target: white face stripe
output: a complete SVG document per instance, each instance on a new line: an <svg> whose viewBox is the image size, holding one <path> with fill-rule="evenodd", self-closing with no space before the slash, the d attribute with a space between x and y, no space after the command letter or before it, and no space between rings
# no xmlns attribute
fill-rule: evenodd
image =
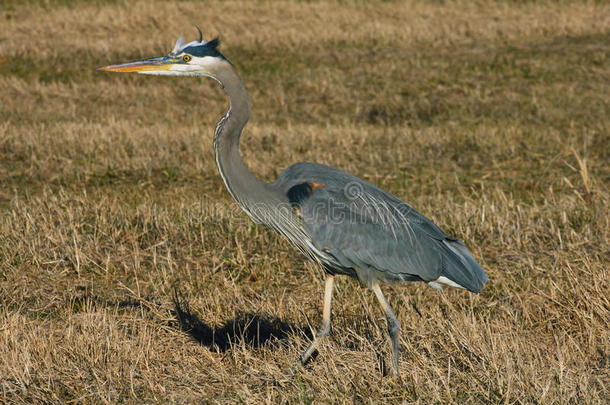
<svg viewBox="0 0 610 405"><path fill-rule="evenodd" d="M219 57L207 56L202 57L192 56L192 60L188 64L203 66L209 66L214 65L220 62L225 61Z"/></svg>
<svg viewBox="0 0 610 405"><path fill-rule="evenodd" d="M171 64L168 69L162 70L138 71L139 74L166 76L207 76L215 79L212 67L221 63L225 63L224 59L217 57L210 56L200 57L192 56L191 62L185 63L179 63Z"/></svg>

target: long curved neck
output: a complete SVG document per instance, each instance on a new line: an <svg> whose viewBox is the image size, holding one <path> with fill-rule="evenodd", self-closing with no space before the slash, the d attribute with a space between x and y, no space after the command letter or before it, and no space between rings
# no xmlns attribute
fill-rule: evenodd
<svg viewBox="0 0 610 405"><path fill-rule="evenodd" d="M230 101L230 108L217 125L214 140L214 150L217 164L222 178L230 194L247 214L256 222L264 224L286 236L304 251L308 252L306 246L308 238L294 214L292 208L281 191L273 184L266 183L256 178L248 169L239 152L239 142L242 131L250 116L250 106L247 92L240 79L230 63L227 62L216 66L213 72L213 78L220 82L228 96Z"/></svg>
<svg viewBox="0 0 610 405"><path fill-rule="evenodd" d="M256 178L249 170L242 158L239 149L239 142L242 131L250 116L250 105L247 92L239 77L231 65L227 62L215 72L214 78L221 83L230 100L230 106L228 111L220 120L217 125L214 138L214 148L216 163L226 187L232 196L243 209L252 217L260 222L261 220L253 209L254 205L262 201L267 192L266 183Z"/></svg>

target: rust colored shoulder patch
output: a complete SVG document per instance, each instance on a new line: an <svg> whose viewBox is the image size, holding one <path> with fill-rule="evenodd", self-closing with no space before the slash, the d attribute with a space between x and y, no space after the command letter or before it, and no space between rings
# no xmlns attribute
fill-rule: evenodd
<svg viewBox="0 0 610 405"><path fill-rule="evenodd" d="M308 184L312 191L312 193L316 191L319 188L324 188L326 184L316 183L309 182Z"/></svg>

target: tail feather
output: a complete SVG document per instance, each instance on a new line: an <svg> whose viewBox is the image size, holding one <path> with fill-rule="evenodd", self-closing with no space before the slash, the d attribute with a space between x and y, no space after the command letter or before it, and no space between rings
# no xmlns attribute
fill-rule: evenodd
<svg viewBox="0 0 610 405"><path fill-rule="evenodd" d="M453 240L444 240L443 245L446 249L446 253L445 257L449 264L442 270L442 275L466 289L477 294L482 290L483 285L489 280L485 272L462 242Z"/></svg>

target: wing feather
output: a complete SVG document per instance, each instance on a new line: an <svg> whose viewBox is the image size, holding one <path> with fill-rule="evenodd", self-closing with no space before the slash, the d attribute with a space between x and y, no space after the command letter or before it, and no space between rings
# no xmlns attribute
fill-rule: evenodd
<svg viewBox="0 0 610 405"><path fill-rule="evenodd" d="M436 280L441 274L441 257L437 239L432 238L422 229L417 221L411 221L403 214L398 214L386 204L379 204L370 198L348 198L343 191L332 188L325 188L316 191L300 203L301 213L305 229L317 249L328 252L334 257L338 258L341 265L361 269L366 272L364 279L378 278L384 280L420 279L426 281Z"/></svg>
<svg viewBox="0 0 610 405"><path fill-rule="evenodd" d="M317 250L328 255L323 258L328 266L337 268L354 269L361 280L369 284L374 280L388 281L405 280L409 281L418 280L433 282L444 277L473 292L479 292L488 278L463 243L449 236L435 224L399 198L367 182L336 169L313 163L299 163L288 168L278 179L276 186L296 198L287 198L298 206L304 230ZM316 187L303 188L309 184Z"/></svg>

